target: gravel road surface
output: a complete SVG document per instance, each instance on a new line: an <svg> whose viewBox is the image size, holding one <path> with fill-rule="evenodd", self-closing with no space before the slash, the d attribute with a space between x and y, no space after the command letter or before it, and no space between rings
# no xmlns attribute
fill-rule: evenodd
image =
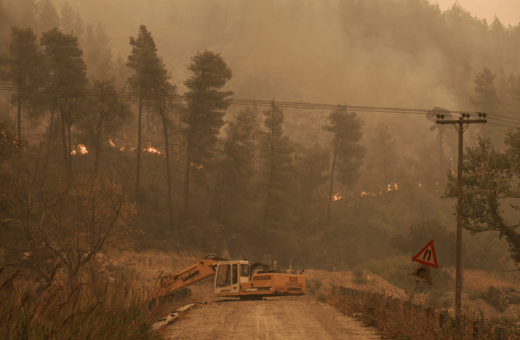
<svg viewBox="0 0 520 340"><path fill-rule="evenodd" d="M326 304L310 301L302 301L286 300L282 298L268 298L261 301L222 300L206 305L200 305L195 309L188 312L186 319L177 321L166 328L166 339L202 340L207 339L267 339L271 340L284 339L290 340L337 339L357 340L380 339L372 328L363 327L359 321L343 314L331 306Z"/></svg>

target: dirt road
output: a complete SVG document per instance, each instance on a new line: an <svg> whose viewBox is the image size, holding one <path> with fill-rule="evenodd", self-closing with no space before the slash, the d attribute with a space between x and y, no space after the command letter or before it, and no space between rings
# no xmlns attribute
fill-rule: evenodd
<svg viewBox="0 0 520 340"><path fill-rule="evenodd" d="M357 340L380 339L373 329L364 327L360 322L343 314L331 306L326 304L310 301L302 301L286 300L282 298L268 298L261 301L244 301L226 300L206 305L199 305L199 308L189 311L186 319L177 321L166 328L166 339L192 340L215 339L254 339L285 340L340 339Z"/></svg>

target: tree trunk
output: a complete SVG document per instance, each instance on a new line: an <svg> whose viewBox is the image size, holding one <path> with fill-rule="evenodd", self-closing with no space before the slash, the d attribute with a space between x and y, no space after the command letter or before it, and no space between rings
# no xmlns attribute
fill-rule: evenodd
<svg viewBox="0 0 520 340"><path fill-rule="evenodd" d="M68 146L67 147L66 128L66 120L64 115L63 108L62 104L60 102L60 126L62 141L62 147L63 151L64 163L66 170L70 176L69 161L70 154L67 154Z"/></svg>
<svg viewBox="0 0 520 340"><path fill-rule="evenodd" d="M137 159L136 180L136 188L135 197L137 203L138 201L139 196L140 176L140 171L141 149L141 131L142 109L142 88L141 91L139 99L138 120L138 134L137 155Z"/></svg>
<svg viewBox="0 0 520 340"><path fill-rule="evenodd" d="M337 148L339 140L337 139L335 144L334 151L332 167L331 172L331 176L329 192L328 208L327 213L327 224L331 223L330 222L330 216L332 197L333 183L335 170L335 166L337 154Z"/></svg>
<svg viewBox="0 0 520 340"><path fill-rule="evenodd" d="M101 138L102 121L103 117L103 111L102 111L99 118L98 125L98 131L96 139L96 149L95 154L94 173L97 174L98 172L99 160L100 156Z"/></svg>
<svg viewBox="0 0 520 340"><path fill-rule="evenodd" d="M18 91L17 106L17 124L18 136L18 140L20 140L21 136L21 84L19 83Z"/></svg>
<svg viewBox="0 0 520 340"><path fill-rule="evenodd" d="M274 139L272 133L271 134L271 153L270 151L271 157L271 165L269 182L268 186L268 190L265 209L264 210L264 217L263 226L265 230L266 228L266 216L268 212L269 204L271 195L271 191L274 173Z"/></svg>
<svg viewBox="0 0 520 340"><path fill-rule="evenodd" d="M169 156L168 123L169 123L164 114L162 108L160 101L158 101L158 105L159 113L161 117L163 122L163 126L165 145L165 150L166 168L167 176L168 198L168 207L170 222L170 227L174 227L174 218L173 203L172 196L171 173Z"/></svg>
<svg viewBox="0 0 520 340"><path fill-rule="evenodd" d="M68 144L68 151L69 167L69 171L73 170L72 169L72 158L71 151L72 153L71 140L71 120L70 103L68 106L67 122Z"/></svg>
<svg viewBox="0 0 520 340"><path fill-rule="evenodd" d="M186 151L186 166L184 182L184 214L188 216L189 206L189 187L190 179L191 157L191 144L190 140L191 136L189 134L188 137L188 143ZM190 132L187 133L190 134Z"/></svg>

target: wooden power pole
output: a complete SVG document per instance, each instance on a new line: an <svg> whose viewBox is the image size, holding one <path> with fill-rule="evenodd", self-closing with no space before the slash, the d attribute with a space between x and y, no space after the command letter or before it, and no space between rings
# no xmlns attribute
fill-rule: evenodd
<svg viewBox="0 0 520 340"><path fill-rule="evenodd" d="M462 181L463 159L463 134L471 123L487 123L486 117L486 113L478 113L479 119L469 119L471 114L462 113L462 117L457 120L444 120L444 115L437 114L437 124L452 124L459 134L458 153L458 173L457 177L458 181L457 212L457 226L456 249L456 286L455 303L456 321L457 329L460 329L461 303L462 273Z"/></svg>

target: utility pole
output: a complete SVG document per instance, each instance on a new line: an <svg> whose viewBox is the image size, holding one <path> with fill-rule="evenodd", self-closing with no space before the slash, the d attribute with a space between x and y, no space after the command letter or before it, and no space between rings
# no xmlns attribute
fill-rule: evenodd
<svg viewBox="0 0 520 340"><path fill-rule="evenodd" d="M456 251L456 286L455 303L456 321L457 329L460 330L461 304L462 269L462 187L463 153L463 134L471 123L487 123L486 117L486 113L478 113L479 119L469 119L471 114L463 113L461 117L457 120L444 120L444 115L437 114L437 124L449 124L453 125L459 135L458 154L458 178L457 215L457 228Z"/></svg>

